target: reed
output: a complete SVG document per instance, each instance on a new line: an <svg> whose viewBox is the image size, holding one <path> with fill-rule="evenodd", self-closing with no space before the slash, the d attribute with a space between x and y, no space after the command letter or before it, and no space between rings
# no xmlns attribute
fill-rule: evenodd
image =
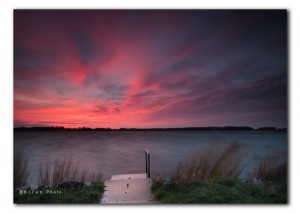
<svg viewBox="0 0 300 213"><path fill-rule="evenodd" d="M242 161L245 148L235 141L227 147L222 149L218 146L210 146L197 152L186 160L180 162L174 175L170 181L165 181L162 175L158 173L153 179L152 185L151 189L154 195L155 199L162 203L173 203L178 204L182 203L225 204L267 204L276 203L285 204L288 202L287 171L287 161L279 163L280 155L268 156L260 159L256 170L254 170L253 176L245 181L238 178L244 167Z"/></svg>
<svg viewBox="0 0 300 213"><path fill-rule="evenodd" d="M173 180L180 182L187 180L201 180L219 178L238 178L244 167L242 160L244 151L244 147L239 144L238 142L234 142L224 149L214 148L217 146L210 146L197 152L193 155L184 161L180 162L174 175ZM262 180L280 182L286 182L287 178L287 161L280 162L280 158L277 154L270 156L266 156L259 159L258 164L251 177L248 178L251 180L255 179L258 180Z"/></svg>
<svg viewBox="0 0 300 213"><path fill-rule="evenodd" d="M180 182L187 180L201 180L217 178L238 177L243 170L243 166L240 160L242 156L242 152L243 148L238 142L234 142L226 148L222 150L211 146L198 152L193 155L188 159L184 161L179 163L175 174L173 178L175 181Z"/></svg>
<svg viewBox="0 0 300 213"><path fill-rule="evenodd" d="M268 181L282 182L286 182L287 178L287 162L286 160L281 162L279 162L278 156L274 155L270 156L266 156L260 159L259 164L258 162L258 167L257 171L254 172L253 177L257 179Z"/></svg>
<svg viewBox="0 0 300 213"><path fill-rule="evenodd" d="M39 172L39 176L37 182L38 185L48 185L57 186L64 181L68 181L71 180L80 182L84 183L85 182L89 182L93 183L102 180L102 173L100 172L94 173L96 172L91 172L87 169L81 170L78 167L74 166L73 161L70 159L65 159L63 160L56 160L53 166L51 167L48 163L42 164L40 166Z"/></svg>
<svg viewBox="0 0 300 213"><path fill-rule="evenodd" d="M23 158L25 157L21 154L15 154L14 157L14 188L25 186L27 186L27 182L29 174L27 168L27 164L28 160Z"/></svg>

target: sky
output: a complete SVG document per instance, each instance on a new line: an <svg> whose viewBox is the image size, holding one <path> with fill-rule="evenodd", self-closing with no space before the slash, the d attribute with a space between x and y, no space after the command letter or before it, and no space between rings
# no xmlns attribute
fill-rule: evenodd
<svg viewBox="0 0 300 213"><path fill-rule="evenodd" d="M287 127L288 108L287 103L288 82L287 15L286 10L14 10L14 127L47 126L118 128L189 127L214 126L250 126L255 128L265 126Z"/></svg>

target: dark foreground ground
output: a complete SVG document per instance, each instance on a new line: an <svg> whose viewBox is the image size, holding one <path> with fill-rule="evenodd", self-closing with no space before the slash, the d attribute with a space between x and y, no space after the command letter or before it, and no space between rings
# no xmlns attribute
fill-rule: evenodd
<svg viewBox="0 0 300 213"><path fill-rule="evenodd" d="M21 193L15 191L14 198L14 203L17 204L96 204L100 202L101 196L104 191L104 182L97 182L92 184L92 185L88 187L84 187L65 189L54 188L50 190L34 191L24 191Z"/></svg>
<svg viewBox="0 0 300 213"><path fill-rule="evenodd" d="M179 183L174 182L164 183L161 181L157 181L153 183L152 190L157 200L162 203L175 204L183 204L187 203L194 204L287 204L287 185L284 183L263 183L259 185L247 182L243 182L238 179L226 178L228 179L215 179L196 181L191 181Z"/></svg>

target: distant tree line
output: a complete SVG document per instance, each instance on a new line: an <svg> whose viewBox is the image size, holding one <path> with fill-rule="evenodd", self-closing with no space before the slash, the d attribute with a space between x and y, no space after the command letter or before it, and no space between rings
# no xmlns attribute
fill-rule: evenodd
<svg viewBox="0 0 300 213"><path fill-rule="evenodd" d="M14 131L251 131L255 130L260 131L284 131L288 130L286 128L266 127L260 127L256 129L246 126L234 126L214 127L215 126L209 127L194 127L162 128L121 128L117 129L105 128L92 128L86 127L70 128L66 128L62 126L53 126L49 127L18 127L14 128Z"/></svg>

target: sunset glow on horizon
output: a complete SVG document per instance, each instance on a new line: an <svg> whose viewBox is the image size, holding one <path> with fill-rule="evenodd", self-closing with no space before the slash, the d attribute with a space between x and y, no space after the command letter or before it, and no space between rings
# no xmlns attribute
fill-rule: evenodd
<svg viewBox="0 0 300 213"><path fill-rule="evenodd" d="M245 125L254 127L265 126L287 127L287 19L285 10L243 10L239 11L213 10L14 10L14 127L46 126L118 128L188 127L197 126L238 126Z"/></svg>

